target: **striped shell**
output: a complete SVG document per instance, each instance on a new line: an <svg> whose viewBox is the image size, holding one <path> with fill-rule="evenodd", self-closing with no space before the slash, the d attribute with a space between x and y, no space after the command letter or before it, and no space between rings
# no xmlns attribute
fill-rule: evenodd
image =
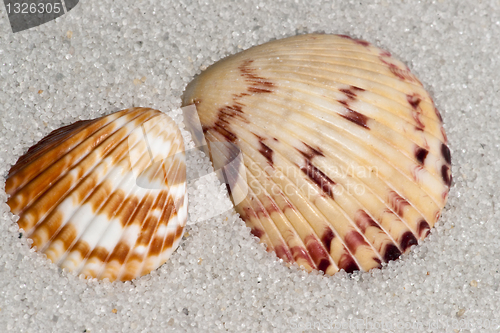
<svg viewBox="0 0 500 333"><path fill-rule="evenodd" d="M183 97L184 106L195 103L207 143L223 142L227 145L211 145L211 157L214 164L223 165L241 151L245 168L232 168L233 174L226 174L230 187L243 188L240 180L246 178L248 194L235 208L255 236L279 257L289 263L296 263L308 270L319 269L330 275L342 269L348 272L359 270L366 271L397 258L428 235L445 205L451 182L450 155L441 117L429 95L408 68L389 53L367 43L347 36L314 34L297 36L264 44L226 58L211 66L188 85Z"/></svg>
<svg viewBox="0 0 500 333"><path fill-rule="evenodd" d="M174 121L159 111L145 108L134 108L117 112L97 119L81 121L54 131L29 150L10 171L6 185L6 191L10 196L8 203L13 213L19 215L19 225L32 240L38 251L45 253L49 259L61 267L85 276L111 280L130 280L148 273L163 264L177 247L184 230L187 218L186 171L183 139Z"/></svg>

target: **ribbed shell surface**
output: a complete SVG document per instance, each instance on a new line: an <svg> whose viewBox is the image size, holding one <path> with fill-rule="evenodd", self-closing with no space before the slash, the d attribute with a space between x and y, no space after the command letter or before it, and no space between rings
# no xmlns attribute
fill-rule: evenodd
<svg viewBox="0 0 500 333"><path fill-rule="evenodd" d="M10 196L8 203L13 213L20 216L18 224L33 241L33 246L62 268L90 277L113 280L130 280L148 273L163 264L177 247L184 230L187 217L186 172L183 138L174 121L159 111L145 108L133 108L120 111L97 119L81 121L54 131L30 149L11 169L6 184L6 191Z"/></svg>
<svg viewBox="0 0 500 333"><path fill-rule="evenodd" d="M215 165L224 165L240 152L244 168L233 168L233 173L225 176L233 186L245 178L248 194L236 207L237 211L255 235L283 260L301 265L307 270L318 269L331 275L342 269L348 272L370 269L397 258L428 235L445 205L451 182L451 161L441 117L432 100L419 81L404 64L392 57L390 53L363 41L346 36L313 34L297 36L260 45L224 59L211 66L188 85L183 97L184 106L195 104L208 143L224 143L211 146L211 157Z"/></svg>

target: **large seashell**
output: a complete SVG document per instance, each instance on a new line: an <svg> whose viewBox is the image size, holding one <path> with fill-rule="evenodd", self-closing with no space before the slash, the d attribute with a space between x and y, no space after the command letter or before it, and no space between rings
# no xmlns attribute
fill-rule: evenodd
<svg viewBox="0 0 500 333"><path fill-rule="evenodd" d="M226 145L210 145L213 164L224 165L241 149L245 170L238 174L240 168L231 168L234 174L226 176L231 187L243 188L240 180L247 177L248 195L235 209L257 237L286 262L303 265L306 270L319 269L330 275L342 269L348 272L370 269L397 258L428 235L445 204L451 183L450 154L440 115L429 95L408 68L389 53L362 41L345 36L312 34L293 37L264 44L226 58L211 66L188 85L183 97L184 106L195 103L207 143L222 142Z"/></svg>
<svg viewBox="0 0 500 333"><path fill-rule="evenodd" d="M5 190L10 196L8 203L13 213L19 215L19 226L33 242L34 246L60 267L90 277L113 280L129 280L148 273L163 264L177 247L184 230L187 217L186 172L183 138L174 121L159 111L145 108L133 108L114 113L97 119L81 121L54 131L29 150L10 171Z"/></svg>

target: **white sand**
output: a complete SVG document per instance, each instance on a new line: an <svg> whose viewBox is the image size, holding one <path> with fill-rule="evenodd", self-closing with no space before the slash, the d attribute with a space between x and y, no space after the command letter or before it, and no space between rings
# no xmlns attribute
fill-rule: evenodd
<svg viewBox="0 0 500 333"><path fill-rule="evenodd" d="M345 34L370 41L406 63L429 90L443 116L452 152L454 184L440 222L425 241L402 259L381 270L351 276L341 273L329 278L288 268L262 249L233 211L202 221L207 216L229 204L224 191L214 179L191 181L189 234L167 264L132 283L111 283L84 280L62 271L29 248L25 238L20 239L15 217L10 213L3 188L0 193L0 332L77 332L252 331L301 332L310 327L320 331L421 332L491 332L500 330L500 210L497 202L499 194L500 152L500 91L500 3L496 1L461 1L459 6L449 0L429 1L399 1L394 6L383 0L371 5L361 5L359 1L243 1L217 0L141 1L83 0L70 13L37 28L12 34L4 9L0 10L0 183L3 187L9 167L33 144L52 130L80 119L88 119L132 106L149 106L163 110L179 120L180 96L186 84L200 71L222 57L275 38L316 31ZM188 171L192 178L209 172L209 162L191 154Z"/></svg>

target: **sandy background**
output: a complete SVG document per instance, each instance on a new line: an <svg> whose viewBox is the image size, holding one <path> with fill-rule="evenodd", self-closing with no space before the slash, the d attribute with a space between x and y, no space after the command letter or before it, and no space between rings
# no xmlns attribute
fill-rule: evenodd
<svg viewBox="0 0 500 333"><path fill-rule="evenodd" d="M0 327L2 332L103 332L226 331L275 332L303 331L438 332L492 332L500 330L500 229L498 200L499 146L500 3L496 1L375 1L368 4L360 1L130 1L81 1L70 13L39 27L12 34L4 7L0 11L0 203ZM193 153L190 159L190 219L186 237L169 261L155 272L130 283L109 283L82 280L59 269L30 249L25 239L20 237L3 188L9 167L33 144L54 129L81 119L88 119L133 106L150 106L164 111L181 123L180 97L186 84L199 72L220 58L275 38L317 31L346 34L372 42L406 63L429 90L443 116L452 155L454 183L440 222L428 238L409 255L383 269L350 277L345 274L324 277L287 268L262 249L232 210L207 220L214 208L223 209L229 202L216 179L195 180L210 171L209 163Z"/></svg>

